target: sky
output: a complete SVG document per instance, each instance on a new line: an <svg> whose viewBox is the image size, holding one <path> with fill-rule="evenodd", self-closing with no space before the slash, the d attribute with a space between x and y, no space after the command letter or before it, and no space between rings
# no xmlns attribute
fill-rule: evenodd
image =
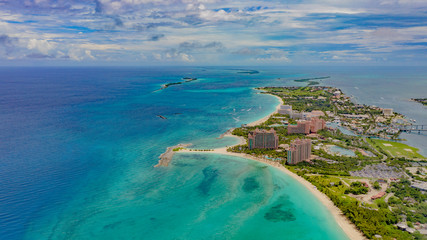
<svg viewBox="0 0 427 240"><path fill-rule="evenodd" d="M210 0L0 0L0 65L140 65L278 65L320 65L324 64L373 65L427 65L427 0L314 0L266 1L238 0L234 1Z"/></svg>

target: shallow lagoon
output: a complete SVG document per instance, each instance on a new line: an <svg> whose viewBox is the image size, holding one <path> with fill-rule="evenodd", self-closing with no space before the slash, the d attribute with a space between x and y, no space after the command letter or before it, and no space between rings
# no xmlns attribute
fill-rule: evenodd
<svg viewBox="0 0 427 240"><path fill-rule="evenodd" d="M337 155L339 155L351 157L355 157L356 155L354 151L352 150L343 148L339 146L333 145L329 146L328 145L329 150L333 153Z"/></svg>

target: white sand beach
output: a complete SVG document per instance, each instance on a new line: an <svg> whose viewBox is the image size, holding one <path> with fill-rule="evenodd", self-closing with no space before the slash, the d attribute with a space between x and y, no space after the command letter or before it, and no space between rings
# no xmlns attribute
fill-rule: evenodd
<svg viewBox="0 0 427 240"><path fill-rule="evenodd" d="M248 124L246 125L249 126L256 126L263 123L263 122L267 121L270 117L271 116L274 114L278 113L279 108L280 110L280 105L284 104L283 103L283 100L279 97L275 95L269 94L268 95L276 97L278 100L279 98L280 104L278 104L275 111L264 117L260 119L255 121Z"/></svg>

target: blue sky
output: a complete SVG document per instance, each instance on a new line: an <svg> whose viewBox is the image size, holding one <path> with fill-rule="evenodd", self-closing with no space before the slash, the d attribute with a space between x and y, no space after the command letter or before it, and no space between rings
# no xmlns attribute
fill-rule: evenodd
<svg viewBox="0 0 427 240"><path fill-rule="evenodd" d="M385 65L427 65L427 0L348 0L236 1L208 0L9 0L0 0L0 65L315 65L330 64Z"/></svg>

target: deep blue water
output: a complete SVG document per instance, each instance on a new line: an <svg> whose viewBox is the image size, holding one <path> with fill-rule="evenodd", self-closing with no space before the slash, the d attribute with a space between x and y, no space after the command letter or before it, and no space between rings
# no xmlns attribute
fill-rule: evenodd
<svg viewBox="0 0 427 240"><path fill-rule="evenodd" d="M387 71L372 69L370 76L357 78L357 74L368 74L357 69L342 69L262 68L259 74L240 74L238 70L229 68L161 67L155 68L0 68L0 181L0 239L243 239L263 233L271 239L342 239L344 235L323 206L295 181L271 168L243 159L212 155L192 155L178 154L169 168L153 168L159 155L169 146L189 141L197 147L210 148L233 144L234 139L215 139L226 130L257 119L273 111L277 102L276 98L256 93L253 87L271 85L296 85L291 79L309 76L332 76L327 83L342 87L351 94L362 97L359 101L381 106L381 100L368 93L373 85L365 85L374 78L380 84L387 80ZM427 91L424 70L410 71L412 78L402 69L399 73L411 88L384 105L400 110L421 122L426 120L426 108L405 100L408 96L419 97ZM182 77L198 77L197 81L169 87L161 91L156 91L163 83L180 81ZM393 87L380 96L385 98L399 90ZM417 110L408 110L401 105L408 104ZM415 145L425 152L427 147L419 143ZM359 92L366 87L369 98ZM156 115L166 116L162 119ZM422 139L426 136L415 136Z"/></svg>

